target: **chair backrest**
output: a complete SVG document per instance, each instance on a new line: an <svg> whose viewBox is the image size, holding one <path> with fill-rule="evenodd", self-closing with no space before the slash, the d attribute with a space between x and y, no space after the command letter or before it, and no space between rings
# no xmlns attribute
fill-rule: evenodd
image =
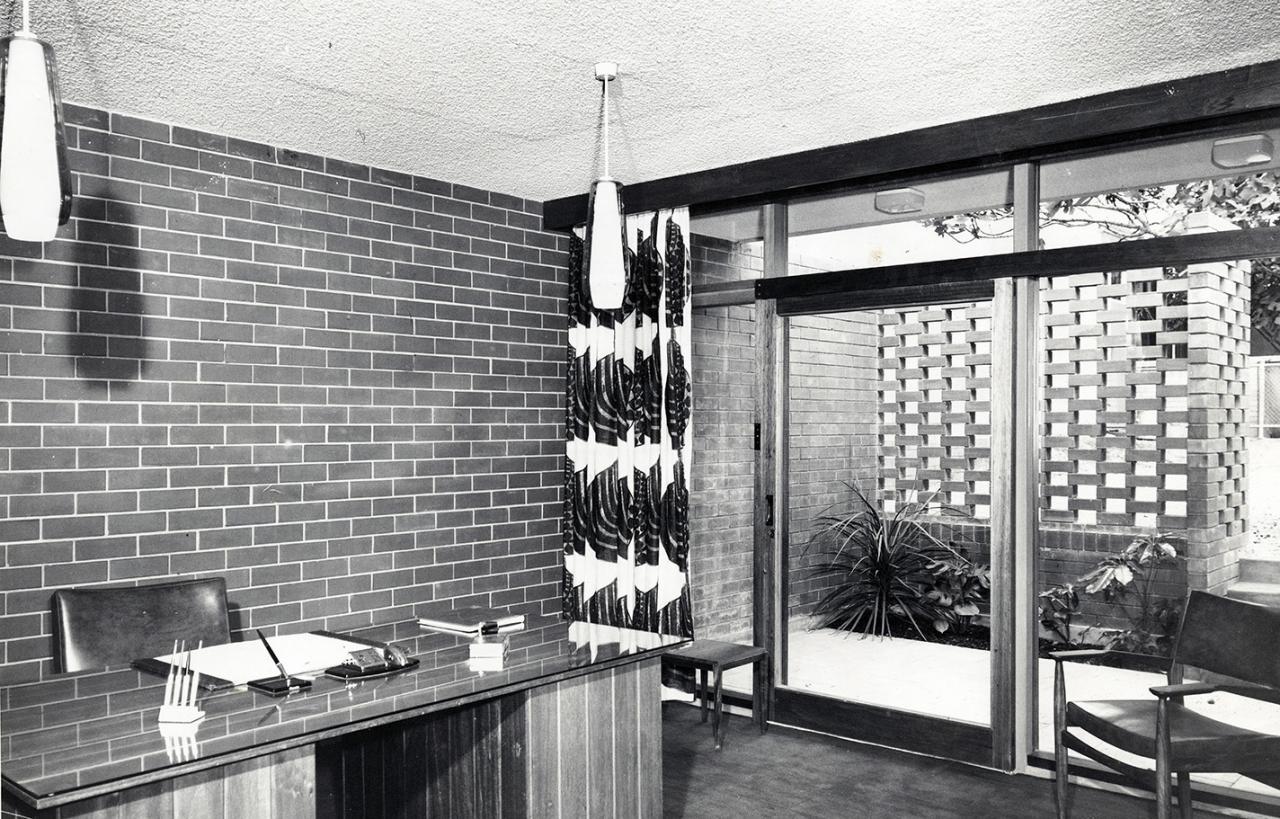
<svg viewBox="0 0 1280 819"><path fill-rule="evenodd" d="M1280 689L1280 609L1228 598L1201 591L1190 591L1174 652L1174 662Z"/></svg>
<svg viewBox="0 0 1280 819"><path fill-rule="evenodd" d="M175 640L186 640L190 646L201 640L207 645L228 643L230 638L225 579L221 577L125 587L56 590L53 595L53 603L56 670L66 672L94 669L170 653Z"/></svg>

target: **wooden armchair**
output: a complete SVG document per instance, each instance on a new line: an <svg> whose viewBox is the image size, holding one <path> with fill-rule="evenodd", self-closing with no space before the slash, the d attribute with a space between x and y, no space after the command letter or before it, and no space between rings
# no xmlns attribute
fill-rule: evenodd
<svg viewBox="0 0 1280 819"><path fill-rule="evenodd" d="M1184 819L1192 817L1190 778L1191 772L1233 772L1272 780L1280 770L1280 736L1261 733L1215 720L1182 705L1185 696L1223 691L1280 705L1280 610L1192 590L1188 597L1171 659L1104 650L1060 651L1050 655L1056 661L1054 706L1057 816L1067 817L1068 773L1067 750L1073 750L1156 789L1158 819L1170 819L1172 808L1172 776L1176 773L1179 809ZM1120 657L1152 670L1166 670L1168 684L1150 688L1154 699L1069 702L1066 697L1063 660L1109 655ZM1155 760L1154 784L1151 771L1120 761L1067 731L1072 726L1125 751ZM1233 678L1229 683L1182 682L1184 665Z"/></svg>

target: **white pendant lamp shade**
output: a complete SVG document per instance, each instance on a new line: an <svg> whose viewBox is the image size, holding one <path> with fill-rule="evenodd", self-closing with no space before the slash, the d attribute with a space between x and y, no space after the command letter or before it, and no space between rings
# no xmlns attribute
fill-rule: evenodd
<svg viewBox="0 0 1280 819"><path fill-rule="evenodd" d="M593 183L590 196L589 219L585 244L590 300L595 309L613 310L621 307L625 293L626 278L622 208L619 183L610 179L600 179Z"/></svg>
<svg viewBox="0 0 1280 819"><path fill-rule="evenodd" d="M609 84L617 75L617 65L613 63L598 63L595 67L595 76L603 85L603 174L592 184L589 200L584 252L586 259L586 288L592 307L601 310L617 310L622 306L627 284L627 273L625 262L621 185L609 175Z"/></svg>
<svg viewBox="0 0 1280 819"><path fill-rule="evenodd" d="M3 78L3 118L0 122L0 209L6 233L16 241L51 242L60 223L65 223L70 213L71 194L53 53L47 44L22 31L0 41L0 72Z"/></svg>

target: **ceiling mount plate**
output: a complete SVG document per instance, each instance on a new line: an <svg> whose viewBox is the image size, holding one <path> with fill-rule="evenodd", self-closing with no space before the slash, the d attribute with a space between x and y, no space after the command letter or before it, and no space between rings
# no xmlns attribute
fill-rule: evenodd
<svg viewBox="0 0 1280 819"><path fill-rule="evenodd" d="M618 64L613 62L600 62L595 65L595 79L607 82L615 79L618 73Z"/></svg>

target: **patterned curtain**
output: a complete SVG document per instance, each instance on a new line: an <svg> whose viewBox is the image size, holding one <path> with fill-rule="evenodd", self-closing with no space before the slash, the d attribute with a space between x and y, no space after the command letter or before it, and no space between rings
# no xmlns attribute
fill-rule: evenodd
<svg viewBox="0 0 1280 819"><path fill-rule="evenodd" d="M689 540L688 513L691 446L691 378L688 370L691 318L687 208L628 216L626 220L628 286L621 309L604 311L592 308L584 274L583 242L575 234L570 240L568 361L564 533L564 611L570 619L688 637L693 636L687 568Z"/></svg>

